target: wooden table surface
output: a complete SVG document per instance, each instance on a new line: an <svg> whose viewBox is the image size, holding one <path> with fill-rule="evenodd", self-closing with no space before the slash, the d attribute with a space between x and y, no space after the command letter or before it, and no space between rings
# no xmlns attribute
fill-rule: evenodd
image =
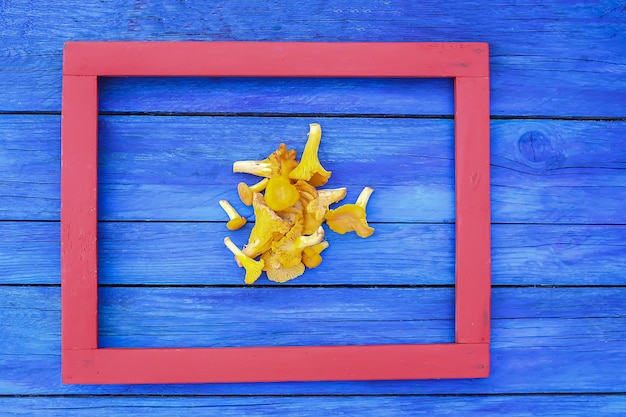
<svg viewBox="0 0 626 417"><path fill-rule="evenodd" d="M626 4L621 0L520 2L509 0L493 4L475 2L349 1L268 1L236 0L225 2L161 1L59 2L0 0L0 415L54 416L293 415L363 415L626 416ZM60 130L62 50L64 42L73 40L322 41L488 41L491 53L492 337L492 374L489 379L465 380L106 386L62 385L60 377ZM177 347L451 342L454 334L454 277L453 88L451 80L110 78L100 81L99 164L100 345L104 347ZM233 160L264 158L282 141L301 151L311 122L321 123L324 134L319 156L333 173L329 185L349 187L348 202L366 185L376 188L367 210L376 233L369 239L327 233L330 246L320 267L287 285L271 285L266 279L250 289L221 242L227 234L242 245L250 228L228 233L218 199L236 201L236 182L252 178L230 173Z"/></svg>

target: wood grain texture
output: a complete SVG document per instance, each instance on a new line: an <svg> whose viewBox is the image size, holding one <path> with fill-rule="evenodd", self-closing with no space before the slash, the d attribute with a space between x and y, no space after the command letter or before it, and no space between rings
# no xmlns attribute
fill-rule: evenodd
<svg viewBox="0 0 626 417"><path fill-rule="evenodd" d="M225 113L330 114L339 116L353 114L422 115L453 115L453 79L392 79L388 78L372 79L355 78L339 79L269 78L265 79L251 78L151 77L107 77L100 79L100 110L106 112L136 113L140 112L201 114L206 113Z"/></svg>
<svg viewBox="0 0 626 417"><path fill-rule="evenodd" d="M258 289L240 288L235 289L163 288L156 289L128 288L101 288L99 307L100 347L173 347L238 347L279 346L375 344L450 343L454 342L454 289L293 288L289 289L267 288ZM162 330L176 328L170 336Z"/></svg>
<svg viewBox="0 0 626 417"><path fill-rule="evenodd" d="M97 78L93 76L63 76L62 138L61 145L62 162L61 177L61 260L63 349L93 349L97 347L97 326L98 256L97 248L98 146L97 134L98 116Z"/></svg>
<svg viewBox="0 0 626 417"><path fill-rule="evenodd" d="M63 70L64 75L116 77L132 76L193 77L296 77L319 78L333 77L396 78L416 78L489 77L488 44L475 42L301 42L197 42L193 41L181 42L77 42L65 43Z"/></svg>
<svg viewBox="0 0 626 417"><path fill-rule="evenodd" d="M491 251L490 164L489 77L460 77L455 79L455 114L454 118L455 130L455 160L454 177L455 199L455 264L456 314L456 343L489 342L490 328Z"/></svg>
<svg viewBox="0 0 626 417"><path fill-rule="evenodd" d="M621 369L626 358L623 298L626 294L624 288L496 288L493 292L492 315L492 376L485 380L393 381L324 383L231 384L107 386L74 386L60 384L60 289L35 287L0 287L0 324L3 336L0 340L0 395L23 394L229 394L244 395L267 394L431 394L560 393L623 392L626 377ZM303 288L272 288L259 290L218 288L104 288L102 292L103 316L101 334L103 342L136 344L231 343L227 335L246 337L240 343L280 343L320 339L309 333L306 326L326 341L341 343L356 337L369 337L361 329L378 329L379 335L400 340L425 337L439 338L447 332L452 336L452 323L445 320L432 320L442 312L418 305L449 296L448 301L452 304L451 289L386 289L379 293L379 289ZM400 323L408 316L400 302L411 297L410 312L423 311L427 316ZM303 300L285 299L285 294L301 294ZM385 305L384 311L373 312L368 306ZM268 314L261 314L254 306L269 307ZM269 299L280 296L284 308ZM265 325L272 320L283 325L270 328ZM305 294L320 294L306 302ZM177 308L166 311L160 302ZM403 326L417 330L412 335ZM252 304L247 306L243 301L244 296ZM222 310L224 315L211 314Z"/></svg>
<svg viewBox="0 0 626 417"><path fill-rule="evenodd" d="M63 43L67 40L103 40L162 41L185 40L211 41L238 40L273 41L478 41L493 44L491 64L492 68L493 114L624 117L626 110L626 61L622 52L626 43L624 11L620 0L605 0L600 3L552 1L520 6L513 2L500 3L496 8L471 2L454 3L439 1L417 6L411 1L386 2L382 0L356 4L345 0L330 4L320 0L306 3L271 1L258 6L242 0L225 3L167 1L163 2L138 1L134 3L118 0L106 5L68 2L60 2L52 6L39 0L31 2L2 2L2 53L0 57L0 90L5 92L0 99L0 109L11 111L58 111L60 107L60 74Z"/></svg>
<svg viewBox="0 0 626 417"><path fill-rule="evenodd" d="M223 284L236 285L243 284L243 270L237 267L223 243L224 236L231 236L241 247L247 242L250 226L235 232L228 231L222 223L102 223L100 229L100 283L170 283L203 285ZM404 284L408 285L425 284L454 284L454 225L412 225L378 224L374 235L365 240L353 234L340 236L326 228L325 236L332 248L323 253L323 267L308 270L305 280L291 281L294 285ZM264 275L258 284L272 284Z"/></svg>
<svg viewBox="0 0 626 417"><path fill-rule="evenodd" d="M223 220L223 213L216 203L221 197L237 202L236 185L240 180L253 181L253 177L230 173L233 160L263 158L282 140L301 151L309 122L320 121L325 132L319 156L333 173L329 186L349 186L347 201L354 200L363 186L370 185L377 189L368 208L371 221L414 222L449 222L454 220L452 121L424 119L173 117L105 116L100 118L100 218L119 220ZM491 181L492 221L500 223L571 223L626 224L621 195L626 186L626 177L623 173L626 153L622 140L626 132L626 123L534 120L521 121L492 121ZM6 174L0 181L0 218L10 220L54 220L59 218L59 118L55 116L28 116L0 115L0 140L6 144L0 151Z"/></svg>
<svg viewBox="0 0 626 417"><path fill-rule="evenodd" d="M63 368L62 382L72 384L169 384L273 382L294 381L326 381L415 380L483 378L489 376L489 345L485 343L445 343L441 344L404 344L327 346L270 346L211 348L112 348L86 350L64 351L62 357Z"/></svg>
<svg viewBox="0 0 626 417"><path fill-rule="evenodd" d="M228 231L223 223L100 223L99 256L99 278L101 284L192 285L243 284L242 270L236 267L222 243L223 237L229 235L241 246L247 240L248 227L235 232ZM492 228L492 276L494 285L626 285L626 258L624 254L626 227L583 225L508 225L494 224ZM376 285L454 284L454 241L452 225L375 224L377 231L367 240L351 235L340 236L328 231L327 237L332 246L324 254L324 261L319 268L310 270L301 278L285 285L322 285L353 284ZM0 284L60 284L59 257L59 224L50 222L0 222ZM264 279L258 283L272 284Z"/></svg>
<svg viewBox="0 0 626 417"><path fill-rule="evenodd" d="M388 414L624 416L624 343L625 221L623 208L626 124L626 10L621 0L592 2L552 0L535 4L456 2L369 1L254 2L239 0L219 3L174 1L34 2L0 1L0 112L28 113L0 117L0 285L0 309L0 407L6 415L179 415L192 414L251 415ZM475 41L491 43L491 113L508 119L491 121L493 283L513 287L493 289L493 375L489 380L344 382L338 383L134 386L63 386L60 379L59 203L62 43L68 40ZM395 299L412 292L450 293L451 288L351 288L261 288L254 305L273 308L274 316L250 315L251 307L240 308L238 322L208 323L200 313L214 314L226 293L231 312L237 293L248 289L188 287L209 276L206 263L220 258L215 274L224 283L239 282L239 271L220 261L223 248L211 242L211 236L224 234L222 213L214 202L223 197L235 200L234 187L239 178L221 169L252 151L261 156L283 136L299 141L313 118L343 137L322 144L323 158L335 165L332 182L347 182L354 197L366 180L376 184L371 215L378 221L376 238L385 236L384 254L402 267L384 279L389 283L407 284L409 262L392 251L397 240L413 245L425 283L449 283L453 266L449 256L453 218L451 119L344 118L353 115L448 116L453 112L452 80L337 80L174 78L100 79L100 109L111 114L131 114L135 117L102 116L101 218L134 222L101 224L102 279L108 284L164 284L163 288L102 288L106 342L123 343L134 324L132 343L227 343L222 329L255 341L266 338L272 318L287 323L291 336L275 328L276 340L312 340L303 323L293 323L289 316L313 315L315 330L327 340L374 337L354 330L376 328L374 311L346 309L345 293L356 289L360 303L382 306L390 337L408 338L396 318L407 317ZM374 275L362 265L376 248L344 238L335 241L322 266L339 262L350 253L351 283L369 284ZM310 304L298 311L293 301L284 312L261 301L273 293L312 292L329 310ZM452 328L445 311L431 310L443 320L403 321L422 338L443 338ZM368 168L378 152L398 158L377 169L402 165L407 175L383 175ZM319 271L306 276L316 285L332 284L338 275ZM180 314L158 311L157 300L177 308ZM429 143L413 153L414 137L423 138ZM525 288L517 286L566 285L574 288ZM187 117L182 115L238 115L247 117ZM149 219L182 221L177 223L142 222ZM620 288L590 288L585 285L616 285ZM240 147L242 131L250 142ZM151 113L180 117L146 117ZM308 117L279 118L293 113ZM355 138L367 146L354 148ZM399 181L413 188L393 187ZM378 289L389 297L376 299ZM203 159L214 150L210 164ZM204 333L212 327L214 340ZM198 220L218 223L185 223Z"/></svg>
<svg viewBox="0 0 626 417"><path fill-rule="evenodd" d="M237 397L204 396L178 397L148 397L144 396L123 398L103 396L99 397L59 398L0 398L0 405L9 415L42 416L75 416L102 417L122 414L128 417L141 417L147 414L158 416L183 416L197 414L208 416L241 416L243 411L248 416L284 415L315 416L322 414L372 416L380 416L381 410L390 415L413 415L430 414L441 416L471 415L520 417L535 416L556 416L583 417L594 415L622 417L626 411L626 400L623 395L565 395L555 396L537 394L528 396L509 396L505 395L489 396L390 396L288 397L284 398L251 396Z"/></svg>

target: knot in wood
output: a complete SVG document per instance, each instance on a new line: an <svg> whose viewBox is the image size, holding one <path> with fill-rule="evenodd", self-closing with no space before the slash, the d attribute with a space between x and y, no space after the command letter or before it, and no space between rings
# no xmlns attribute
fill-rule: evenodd
<svg viewBox="0 0 626 417"><path fill-rule="evenodd" d="M555 147L549 137L546 136L543 132L534 130L525 133L518 139L518 148L520 153L525 160L535 165L539 164L543 165L548 169L558 168L562 165L564 157Z"/></svg>

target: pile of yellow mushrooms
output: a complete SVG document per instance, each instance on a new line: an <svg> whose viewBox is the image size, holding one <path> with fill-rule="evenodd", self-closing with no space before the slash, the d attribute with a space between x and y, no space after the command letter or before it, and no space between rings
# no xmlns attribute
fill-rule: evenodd
<svg viewBox="0 0 626 417"><path fill-rule="evenodd" d="M373 190L365 186L354 204L345 204L335 209L329 209L330 205L346 197L347 188L317 189L327 183L332 173L323 168L317 156L322 132L319 124L310 124L308 138L300 162L296 158L296 150L288 150L285 144L281 143L276 151L263 160L236 161L233 165L233 172L251 174L264 178L257 183L250 186L243 182L238 183L238 193L243 204L253 207L255 222L246 245L241 250L228 236L224 240L226 247L234 254L237 264L245 269L245 284L253 284L265 270L269 280L282 283L303 275L305 269L318 267L322 261L321 252L330 246L324 239L323 222L327 224L330 229L340 234L353 231L362 238L370 236L375 230L368 225L366 218L366 206ZM227 229L236 230L246 225L246 221L228 201L222 199L219 203L229 217Z"/></svg>

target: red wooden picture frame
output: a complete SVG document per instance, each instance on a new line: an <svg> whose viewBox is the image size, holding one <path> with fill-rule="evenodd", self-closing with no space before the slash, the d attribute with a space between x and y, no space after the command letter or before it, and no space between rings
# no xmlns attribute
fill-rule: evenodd
<svg viewBox="0 0 626 417"><path fill-rule="evenodd" d="M484 43L337 43L261 42L70 42L65 45L63 70L61 210L62 284L62 381L74 384L113 384L362 380L426 379L439 378L480 378L489 376L490 290L489 81L488 45ZM455 294L455 342L440 344L405 344L337 346L234 347L222 348L98 348L98 341L97 163L98 76L315 77L454 78L455 104L456 275Z"/></svg>

